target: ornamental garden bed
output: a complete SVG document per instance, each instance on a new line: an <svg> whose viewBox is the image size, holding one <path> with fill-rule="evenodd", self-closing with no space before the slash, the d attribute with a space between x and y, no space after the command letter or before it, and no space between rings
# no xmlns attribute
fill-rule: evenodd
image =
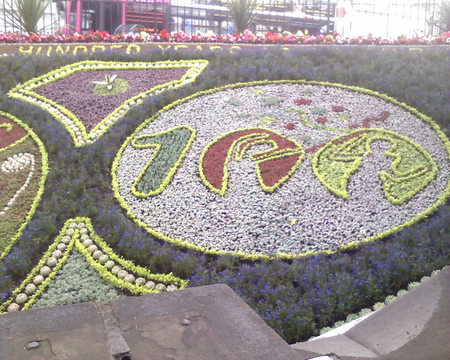
<svg viewBox="0 0 450 360"><path fill-rule="evenodd" d="M450 64L447 47L407 48L310 47L285 49L275 46L269 48L223 49L216 51L153 50L136 53L103 52L72 54L36 55L2 57L0 64L0 89L6 95L0 98L1 214L0 311L9 311L163 291L222 282L231 286L256 312L288 342L301 341L318 334L321 329L375 304L449 263L449 240L450 144L448 139L450 115L447 70Z"/></svg>

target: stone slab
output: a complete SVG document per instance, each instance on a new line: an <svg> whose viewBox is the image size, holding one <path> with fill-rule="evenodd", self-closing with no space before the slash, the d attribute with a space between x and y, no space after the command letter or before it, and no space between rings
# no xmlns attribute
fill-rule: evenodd
<svg viewBox="0 0 450 360"><path fill-rule="evenodd" d="M86 303L67 306L61 306L39 309L32 309L25 311L0 315L0 329L2 329L2 341L0 341L0 359L16 360L55 359L60 360L84 358L89 359L110 360L106 346L106 340L103 322L99 314L95 303ZM29 348L31 342L38 342L38 347Z"/></svg>
<svg viewBox="0 0 450 360"><path fill-rule="evenodd" d="M334 353L340 356L350 356L361 357L376 358L378 355L360 344L344 335L336 335L336 336L314 340L309 341L292 345L293 348L305 350L321 354L328 353Z"/></svg>
<svg viewBox="0 0 450 360"><path fill-rule="evenodd" d="M82 359L107 360L125 358L135 360L305 360L304 353L292 348L270 328L263 321L259 316L226 285L212 285L173 292L168 292L137 297L127 297L100 303L87 303L30 310L0 315L0 360Z"/></svg>
<svg viewBox="0 0 450 360"><path fill-rule="evenodd" d="M130 346L133 360L149 359L146 351L152 350L152 359L215 360L239 360L259 359L276 360L303 359L295 350L288 346L286 342L267 326L261 318L226 285L219 284L170 293L162 293L154 295L147 295L140 298L122 298L110 301L111 307L124 333L124 337ZM140 357L135 354L145 354Z"/></svg>
<svg viewBox="0 0 450 360"><path fill-rule="evenodd" d="M380 356L384 356L402 347L420 334L431 319L438 306L441 296L442 288L439 278L445 274L445 269L443 274L434 276L423 283L397 299L388 306L373 314L369 319L358 324L345 333L346 336L366 347ZM450 268L446 271L450 275Z"/></svg>

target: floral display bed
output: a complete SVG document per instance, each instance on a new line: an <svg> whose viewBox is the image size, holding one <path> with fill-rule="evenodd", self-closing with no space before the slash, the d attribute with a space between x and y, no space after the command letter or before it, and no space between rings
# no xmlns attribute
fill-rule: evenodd
<svg viewBox="0 0 450 360"><path fill-rule="evenodd" d="M450 144L448 138L448 109L442 69L446 67L446 49L325 49L285 50L275 47L271 49L223 49L219 52L150 51L132 54L104 53L56 56L52 64L45 55L3 57L0 70L14 75L0 79L5 96L0 102L0 201L0 274L1 312L164 291L220 282L227 283L289 342L300 341L318 333L320 329L374 304L448 263L448 196L450 192ZM395 55L404 61L404 70L411 75L395 82L391 63ZM423 97L410 96L417 86ZM427 66L427 77L417 70Z"/></svg>

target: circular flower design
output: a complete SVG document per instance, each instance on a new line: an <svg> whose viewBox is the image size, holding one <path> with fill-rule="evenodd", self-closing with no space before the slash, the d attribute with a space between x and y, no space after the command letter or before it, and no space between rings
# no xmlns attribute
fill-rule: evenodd
<svg viewBox="0 0 450 360"><path fill-rule="evenodd" d="M47 155L41 142L29 127L13 116L0 112L0 232L3 236L0 240L0 259L4 257L15 241L20 235L21 231L33 214L38 204L48 170L47 163Z"/></svg>
<svg viewBox="0 0 450 360"><path fill-rule="evenodd" d="M450 166L448 140L431 120L393 99L365 90L330 84L281 82L260 84L253 83L217 89L178 103L142 125L124 145L116 158L113 172L116 195L121 203L137 221L156 236L197 249L240 252L259 255L280 253L297 254L309 251L332 250L349 243L381 237L421 219L443 202L449 191Z"/></svg>

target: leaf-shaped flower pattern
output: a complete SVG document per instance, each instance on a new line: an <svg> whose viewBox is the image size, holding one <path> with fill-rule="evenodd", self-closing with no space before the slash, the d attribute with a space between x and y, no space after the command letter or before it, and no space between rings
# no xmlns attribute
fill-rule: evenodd
<svg viewBox="0 0 450 360"><path fill-rule="evenodd" d="M194 129L186 126L181 126L161 133L137 136L132 142L132 146L140 149L151 148L155 149L151 157L139 175L134 184L132 189L134 194L141 197L146 197L156 195L162 192L174 175L195 138L196 132Z"/></svg>
<svg viewBox="0 0 450 360"><path fill-rule="evenodd" d="M314 171L319 180L335 195L346 199L350 197L347 187L351 177L360 167L365 156L371 153L371 143L377 140L383 140L388 142L392 145L384 154L393 159L389 172L385 171L379 172L379 177L383 184L383 193L392 204L401 204L409 200L430 183L436 175L437 165L428 153L421 147L406 137L390 131L372 130L359 131L334 139L317 153L314 160Z"/></svg>

